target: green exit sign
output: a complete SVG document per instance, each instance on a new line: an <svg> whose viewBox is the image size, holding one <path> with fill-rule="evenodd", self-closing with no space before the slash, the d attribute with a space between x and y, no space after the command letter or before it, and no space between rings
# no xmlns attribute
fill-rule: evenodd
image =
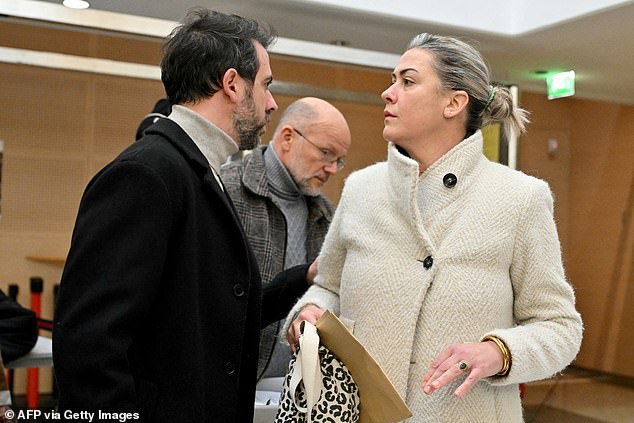
<svg viewBox="0 0 634 423"><path fill-rule="evenodd" d="M562 72L548 76L547 80L548 100L575 95L575 71L569 71L567 72Z"/></svg>

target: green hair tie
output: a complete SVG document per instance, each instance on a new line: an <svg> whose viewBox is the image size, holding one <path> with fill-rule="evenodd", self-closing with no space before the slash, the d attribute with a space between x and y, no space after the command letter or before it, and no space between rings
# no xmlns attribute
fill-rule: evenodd
<svg viewBox="0 0 634 423"><path fill-rule="evenodd" d="M489 95L488 100L484 108L485 109L487 109L492 102L494 97L494 88L491 84L489 87Z"/></svg>

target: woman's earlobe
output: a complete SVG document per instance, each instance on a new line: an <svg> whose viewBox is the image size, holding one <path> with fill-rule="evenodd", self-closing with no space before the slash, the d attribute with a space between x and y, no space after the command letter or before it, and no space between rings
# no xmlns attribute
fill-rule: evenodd
<svg viewBox="0 0 634 423"><path fill-rule="evenodd" d="M450 106L446 106L443 111L443 115L444 117L449 119L454 117L456 113L455 108L454 108Z"/></svg>
<svg viewBox="0 0 634 423"><path fill-rule="evenodd" d="M444 110L444 118L452 118L456 116L462 112L467 106L469 101L469 95L464 91L461 90L453 92L448 104L446 106Z"/></svg>

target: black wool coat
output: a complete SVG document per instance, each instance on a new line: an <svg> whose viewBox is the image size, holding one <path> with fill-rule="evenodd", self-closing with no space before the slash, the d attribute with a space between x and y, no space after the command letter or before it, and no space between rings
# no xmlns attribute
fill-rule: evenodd
<svg viewBox="0 0 634 423"><path fill-rule="evenodd" d="M82 198L58 296L53 337L53 357L60 398L60 410L99 410L111 412L139 412L143 422L252 422L260 326L279 316L261 316L262 288L256 262L228 196L219 187L204 156L181 128L170 119L162 119L146 131L146 136L129 147L90 181ZM264 293L264 309L269 310L287 309L304 286L274 285Z"/></svg>

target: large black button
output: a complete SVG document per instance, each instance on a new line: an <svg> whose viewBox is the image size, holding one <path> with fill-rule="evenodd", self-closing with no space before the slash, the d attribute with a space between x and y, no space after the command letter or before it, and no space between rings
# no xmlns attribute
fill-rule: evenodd
<svg viewBox="0 0 634 423"><path fill-rule="evenodd" d="M456 185L457 181L457 176L452 173L447 173L443 178L443 184L448 188L452 188Z"/></svg>
<svg viewBox="0 0 634 423"><path fill-rule="evenodd" d="M433 260L432 256L427 256L423 261L423 265L425 269L429 269L431 268L433 264Z"/></svg>
<svg viewBox="0 0 634 423"><path fill-rule="evenodd" d="M230 375L234 374L236 370L235 365L233 362L230 361L225 364L225 372Z"/></svg>
<svg viewBox="0 0 634 423"><path fill-rule="evenodd" d="M233 291L235 296L238 297L242 297L245 293L245 291L241 284L235 284L233 287Z"/></svg>

